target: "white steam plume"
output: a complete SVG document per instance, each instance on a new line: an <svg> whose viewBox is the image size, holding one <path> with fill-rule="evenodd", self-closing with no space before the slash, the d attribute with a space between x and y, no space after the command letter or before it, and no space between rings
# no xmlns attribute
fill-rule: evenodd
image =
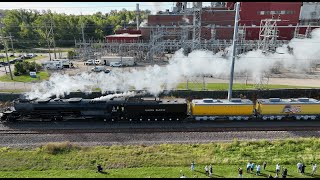
<svg viewBox="0 0 320 180"><path fill-rule="evenodd" d="M190 20L184 15L182 18L182 20L188 24L190 23Z"/></svg>
<svg viewBox="0 0 320 180"><path fill-rule="evenodd" d="M95 98L92 100L97 101L107 101L113 98L126 97L133 97L137 95L138 94L133 91L128 91L128 92L113 94L108 95L99 97L100 98Z"/></svg>
<svg viewBox="0 0 320 180"><path fill-rule="evenodd" d="M146 27L147 25L147 20L143 20L140 24L139 27Z"/></svg>
<svg viewBox="0 0 320 180"><path fill-rule="evenodd" d="M156 14L157 12L161 11L163 7L161 6L163 6L163 2L147 2L147 3L152 5L152 11L153 9L152 14Z"/></svg>
<svg viewBox="0 0 320 180"><path fill-rule="evenodd" d="M95 88L100 88L103 93L107 91L116 91L127 92L133 89L140 90L145 90L156 96L164 90L169 90L173 89L186 78L193 77L205 74L215 76L223 76L228 77L230 72L231 55L231 47L227 47L228 52L225 57L223 51L214 54L210 51L193 51L187 56L183 55L183 50L181 49L175 53L166 66L149 66L142 70L133 69L125 72L122 70L114 68L112 72L108 74L102 73L84 73L74 76L55 74L51 77L49 81L43 82L34 86L32 91L26 94L28 99L39 98L37 97L45 98L53 95L62 96L76 90L90 92ZM275 53L266 55L260 50L251 51L244 54L240 54L235 63L235 73L240 73L247 71L249 76L257 81L262 77L264 72L269 70L279 62L284 67L288 69L302 72L314 62L319 62L320 46L319 47L320 37L320 29L314 29L311 34L311 39L293 39L289 44L293 49L293 54L289 53L286 45L277 49Z"/></svg>

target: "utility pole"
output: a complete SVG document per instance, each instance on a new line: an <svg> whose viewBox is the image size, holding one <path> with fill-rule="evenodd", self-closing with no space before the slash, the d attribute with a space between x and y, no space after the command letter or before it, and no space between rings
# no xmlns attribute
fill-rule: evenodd
<svg viewBox="0 0 320 180"><path fill-rule="evenodd" d="M54 27L53 29L54 23L54 22L52 18L51 16L51 24L50 22L51 28L50 26L52 34L53 46L54 50L53 48L54 52L54 54L55 60L57 58L56 53L56 47L54 35L54 29L53 31Z"/></svg>
<svg viewBox="0 0 320 180"><path fill-rule="evenodd" d="M85 27L83 20L81 23L82 35L82 39L83 43L82 41L84 47L83 56L84 59L87 54L87 47L85 39L84 30L84 25ZM82 18L82 14L81 12L81 16Z"/></svg>
<svg viewBox="0 0 320 180"><path fill-rule="evenodd" d="M50 51L51 52L50 46L49 35L47 24L45 24L45 32L46 30L45 34L48 48L49 52L49 54L50 62L52 60L51 55Z"/></svg>
<svg viewBox="0 0 320 180"><path fill-rule="evenodd" d="M10 36L11 46L13 55L14 57L14 51L12 37L14 36L11 36L11 32L9 32Z"/></svg>
<svg viewBox="0 0 320 180"><path fill-rule="evenodd" d="M2 28L3 25L0 21L0 32L2 40L3 41L6 55L6 57L9 69L11 80L13 80L13 78L10 64L8 54L7 40L5 39L8 37L4 37L3 31Z"/></svg>
<svg viewBox="0 0 320 180"><path fill-rule="evenodd" d="M236 44L238 29L238 22L240 2L236 2L235 5L236 11L234 27L233 39L232 48L233 46L232 56L232 60L230 74L230 79L228 93L228 100L231 101L232 95L233 78L234 74L234 67L236 55Z"/></svg>

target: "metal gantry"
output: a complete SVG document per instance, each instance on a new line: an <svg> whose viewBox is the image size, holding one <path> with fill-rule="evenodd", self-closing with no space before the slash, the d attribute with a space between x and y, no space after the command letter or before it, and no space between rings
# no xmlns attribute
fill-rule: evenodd
<svg viewBox="0 0 320 180"><path fill-rule="evenodd" d="M258 48L265 52L273 51L274 52L277 46L276 42L278 37L278 33L277 22L280 22L281 20L280 18L276 19L272 18L273 19L262 19L260 24L259 41L259 46Z"/></svg>
<svg viewBox="0 0 320 180"><path fill-rule="evenodd" d="M306 29L305 34L300 34L300 27L298 23L295 28L294 34L294 38L302 39L307 38L311 38L311 29L310 24L308 25Z"/></svg>
<svg viewBox="0 0 320 180"><path fill-rule="evenodd" d="M193 2L193 43L192 50L194 50L201 49L201 16L202 6L202 2Z"/></svg>

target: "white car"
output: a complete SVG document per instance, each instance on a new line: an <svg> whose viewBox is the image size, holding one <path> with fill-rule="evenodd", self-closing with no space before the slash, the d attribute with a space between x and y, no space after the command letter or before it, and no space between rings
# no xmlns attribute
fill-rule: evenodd
<svg viewBox="0 0 320 180"><path fill-rule="evenodd" d="M119 62L110 62L110 66L113 67L121 67L123 65Z"/></svg>
<svg viewBox="0 0 320 180"><path fill-rule="evenodd" d="M105 71L105 67L101 66L97 66L93 68L92 67L91 71L96 72L98 72Z"/></svg>
<svg viewBox="0 0 320 180"><path fill-rule="evenodd" d="M87 60L84 64L85 65L93 65L94 60L92 59Z"/></svg>

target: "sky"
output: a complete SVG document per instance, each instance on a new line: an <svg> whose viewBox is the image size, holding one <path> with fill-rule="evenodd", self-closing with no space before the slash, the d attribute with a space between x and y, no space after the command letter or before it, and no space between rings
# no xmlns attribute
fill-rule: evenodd
<svg viewBox="0 0 320 180"><path fill-rule="evenodd" d="M0 9L30 9L45 10L49 9L54 12L60 13L73 14L80 15L81 13L85 15L87 14L91 14L95 13L99 11L103 13L111 12L109 10L120 10L124 8L128 10L136 10L136 4L138 3L141 10L149 9L153 14L158 11L168 9L172 12L172 7L175 6L175 2L0 2ZM191 7L191 3L189 3L187 7ZM209 3L207 1L204 5Z"/></svg>

